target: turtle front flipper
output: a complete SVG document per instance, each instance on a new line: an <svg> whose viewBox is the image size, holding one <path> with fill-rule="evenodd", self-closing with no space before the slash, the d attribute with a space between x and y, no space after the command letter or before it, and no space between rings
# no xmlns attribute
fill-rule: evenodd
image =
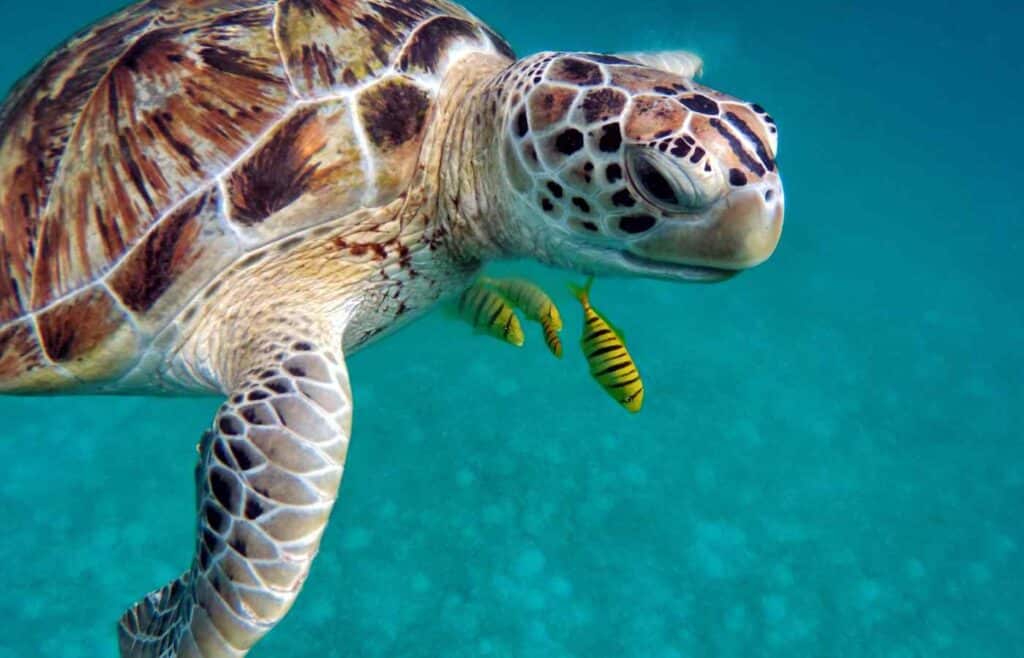
<svg viewBox="0 0 1024 658"><path fill-rule="evenodd" d="M175 581L141 599L118 623L121 658L234 658L243 655L285 615L301 588L319 544L340 484L351 427L351 394L344 361L328 348L301 340L274 346L272 362L247 371L201 441L196 476L198 516L196 550L191 568Z"/></svg>

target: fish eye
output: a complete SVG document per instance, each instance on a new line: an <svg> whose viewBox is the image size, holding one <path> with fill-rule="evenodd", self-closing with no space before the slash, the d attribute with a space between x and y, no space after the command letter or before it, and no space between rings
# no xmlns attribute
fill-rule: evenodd
<svg viewBox="0 0 1024 658"><path fill-rule="evenodd" d="M641 147L633 147L627 154L627 172L631 186L647 203L664 211L674 213L687 213L704 208L716 199L705 193L693 182L687 172L678 166L665 161L666 157L655 151Z"/></svg>

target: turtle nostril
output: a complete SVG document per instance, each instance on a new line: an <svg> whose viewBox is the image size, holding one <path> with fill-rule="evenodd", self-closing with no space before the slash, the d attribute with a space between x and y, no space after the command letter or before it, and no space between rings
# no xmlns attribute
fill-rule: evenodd
<svg viewBox="0 0 1024 658"><path fill-rule="evenodd" d="M765 191L764 196L766 202L771 202L774 198L775 193L774 190L770 189Z"/></svg>

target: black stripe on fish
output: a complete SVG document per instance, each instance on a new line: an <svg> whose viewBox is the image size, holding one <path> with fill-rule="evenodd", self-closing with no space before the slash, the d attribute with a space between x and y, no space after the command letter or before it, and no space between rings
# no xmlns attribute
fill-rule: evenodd
<svg viewBox="0 0 1024 658"><path fill-rule="evenodd" d="M598 373L595 373L594 377L601 377L607 374L619 371L632 366L633 364L631 359L627 359L627 360L621 363L610 366L604 370Z"/></svg>
<svg viewBox="0 0 1024 658"><path fill-rule="evenodd" d="M481 315L486 309L488 299L487 295L482 292L484 291L479 291L478 298L475 309L473 325L479 328Z"/></svg>
<svg viewBox="0 0 1024 658"><path fill-rule="evenodd" d="M622 349L622 346L617 344L613 344L603 347L602 347L591 353L587 355L587 360L593 359L599 356L618 350Z"/></svg>
<svg viewBox="0 0 1024 658"><path fill-rule="evenodd" d="M510 333L515 317L515 313L510 313L504 327L504 337L507 339ZM501 310L499 306L499 314Z"/></svg>
<svg viewBox="0 0 1024 658"><path fill-rule="evenodd" d="M501 304L497 304L495 310L490 318L488 322L489 327L493 325L498 319L501 314L503 309ZM510 318L508 323L506 323L505 330L505 335L507 336L509 324L511 320Z"/></svg>
<svg viewBox="0 0 1024 658"><path fill-rule="evenodd" d="M623 401L625 403L631 403L640 395L644 393L644 388L642 387L633 394L626 397Z"/></svg>

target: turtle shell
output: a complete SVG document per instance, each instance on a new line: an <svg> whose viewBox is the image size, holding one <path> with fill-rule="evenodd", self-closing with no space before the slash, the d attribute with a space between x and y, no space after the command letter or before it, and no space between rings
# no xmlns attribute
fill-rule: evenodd
<svg viewBox="0 0 1024 658"><path fill-rule="evenodd" d="M117 376L136 356L142 345L179 312L187 299L247 251L308 226L388 203L408 186L449 50L454 46L513 55L504 41L467 12L448 2L428 0L153 0L130 7L69 40L16 87L0 110L0 388L43 389Z"/></svg>

